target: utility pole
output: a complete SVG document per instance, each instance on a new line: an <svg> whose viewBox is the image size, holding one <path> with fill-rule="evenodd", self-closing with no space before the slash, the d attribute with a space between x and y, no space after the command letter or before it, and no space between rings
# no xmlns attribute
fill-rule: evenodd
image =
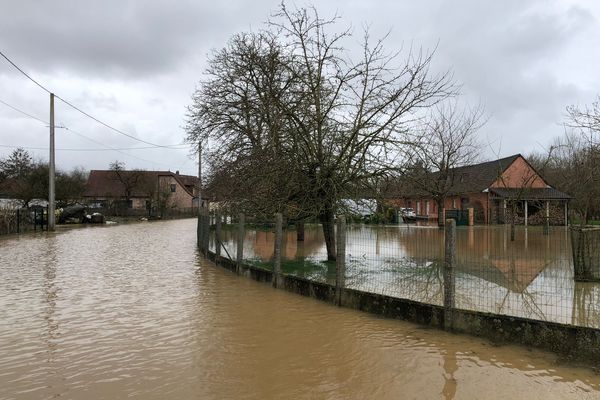
<svg viewBox="0 0 600 400"><path fill-rule="evenodd" d="M55 231L55 129L54 106L54 94L50 92L50 133L49 156L49 194L48 199L49 203L48 208L48 231Z"/></svg>

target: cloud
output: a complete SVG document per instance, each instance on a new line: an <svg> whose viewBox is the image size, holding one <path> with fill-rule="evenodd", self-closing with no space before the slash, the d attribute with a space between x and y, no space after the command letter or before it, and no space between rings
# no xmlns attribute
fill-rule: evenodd
<svg viewBox="0 0 600 400"><path fill-rule="evenodd" d="M179 0L171 2L153 0L137 1L108 0L100 2L22 0L3 4L0 20L0 49L56 92L116 127L153 142L172 144L182 141L185 109L206 65L206 55L213 48L221 48L234 33L259 27L277 7L278 0L204 2ZM322 16L341 14L340 25L354 25L357 36L362 25L369 25L374 36L382 36L392 29L386 44L391 51L411 44L431 49L437 46L434 65L438 71L452 70L463 87L466 102L484 104L490 118L480 135L503 147L487 153L527 153L563 133L560 125L566 104L590 102L600 89L597 66L600 62L597 39L600 35L598 20L600 6L593 3L580 4L576 1L509 0L497 2L473 0L452 1L434 0L415 2L351 0L335 0L316 4ZM90 168L104 168L117 158L127 161L128 167L171 169L193 174L196 169L186 152L156 149L121 153L102 152L57 154L58 164L66 169L78 164ZM48 113L48 96L0 60L0 98L46 120ZM47 127L27 120L0 104L0 145L46 145ZM135 142L108 130L57 102L57 120L93 139L114 147L133 147ZM57 147L93 147L98 145L83 138L61 133ZM0 149L0 157L8 153L8 149ZM358 38L349 44L357 45Z"/></svg>
<svg viewBox="0 0 600 400"><path fill-rule="evenodd" d="M124 78L132 79L160 73L169 73L198 56L197 51L215 39L224 40L230 33L229 27L234 27L258 11L249 2L237 1L223 3L191 1L128 1L112 0L99 2L57 1L38 2L28 0L3 4L3 11L0 17L0 35L4 47L16 58L27 65L34 65L36 71L62 73L102 76L107 79Z"/></svg>

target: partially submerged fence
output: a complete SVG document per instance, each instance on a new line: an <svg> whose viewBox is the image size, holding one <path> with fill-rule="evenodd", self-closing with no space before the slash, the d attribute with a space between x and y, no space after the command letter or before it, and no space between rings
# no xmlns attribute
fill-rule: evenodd
<svg viewBox="0 0 600 400"><path fill-rule="evenodd" d="M579 281L600 281L600 227L571 227L572 248L574 265L574 271L575 279Z"/></svg>
<svg viewBox="0 0 600 400"><path fill-rule="evenodd" d="M518 228L515 240L511 241L510 228L503 226L456 227L455 221L448 220L445 231L435 227L346 225L344 218L338 218L336 230L337 244L337 262L326 262L327 255L320 226L306 223L304 235L300 235L278 216L269 221L260 221L241 215L224 221L218 215L204 216L199 225L199 243L202 250L216 261L242 274L248 274L257 279L271 281L274 286L319 298L337 304L503 340L508 340L561 351L572 351L600 359L600 287L598 283L575 281L569 231L563 227L547 231L542 228Z"/></svg>
<svg viewBox="0 0 600 400"><path fill-rule="evenodd" d="M34 208L24 208L20 209L6 208L0 208L0 235L5 234L12 234L38 230L47 230L48 212L47 207L38 207Z"/></svg>

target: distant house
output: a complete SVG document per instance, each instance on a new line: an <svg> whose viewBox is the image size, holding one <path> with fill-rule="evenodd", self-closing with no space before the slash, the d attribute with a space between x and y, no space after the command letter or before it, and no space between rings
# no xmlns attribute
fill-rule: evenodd
<svg viewBox="0 0 600 400"><path fill-rule="evenodd" d="M93 207L112 209L154 210L167 209L187 210L198 207L198 191L197 186L198 178L194 176L182 175L178 172L164 171L147 171L131 170L125 171L103 170L92 170L89 175L84 196L84 200Z"/></svg>
<svg viewBox="0 0 600 400"><path fill-rule="evenodd" d="M520 224L543 224L548 216L550 223L555 225L566 224L568 203L571 197L551 186L531 165L521 154L492 161L455 168L452 172L449 192L444 201L444 211L474 209L475 223L505 223L509 221L512 205L516 204L516 221ZM388 194L388 204L396 208L413 208L418 218L436 220L438 216L437 202L425 191L402 184Z"/></svg>

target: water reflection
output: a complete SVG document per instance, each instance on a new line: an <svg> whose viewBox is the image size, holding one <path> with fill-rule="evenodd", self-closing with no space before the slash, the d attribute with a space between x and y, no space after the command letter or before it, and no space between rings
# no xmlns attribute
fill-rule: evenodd
<svg viewBox="0 0 600 400"><path fill-rule="evenodd" d="M410 398L478 398L537 398L553 399L594 397L599 394L600 378L589 370L557 365L556 360L548 354L510 346L492 347L474 338L425 329L401 321L387 320L279 291L209 265L196 255L194 219L75 230L0 239L0 399L74 398L89 399L135 398L144 399L278 398L379 399ZM305 259L320 250L309 241L299 245L288 239L286 247L293 256ZM398 240L384 230L379 233L379 253L382 258L390 251L388 242ZM584 302L597 298L598 293L581 286L578 291Z"/></svg>
<svg viewBox="0 0 600 400"><path fill-rule="evenodd" d="M517 228L515 241L510 240L509 226L477 226L457 228L457 246L456 303L459 308L512 315L570 324L600 327L600 308L597 301L600 286L596 283L582 285L573 281L573 270L568 230L563 227L552 228L546 236L541 227ZM350 225L347 234L347 268L346 285L352 288L441 305L443 300L442 289L443 231L431 226L376 226ZM322 233L318 225L306 225L305 242L297 242L294 230L285 232L284 259L284 271L311 279L333 283L335 278L334 266L325 262L326 252ZM274 232L267 230L249 230L245 237L244 258L248 261L269 268L273 255ZM225 246L231 250L235 247L235 233L225 228L223 232Z"/></svg>

